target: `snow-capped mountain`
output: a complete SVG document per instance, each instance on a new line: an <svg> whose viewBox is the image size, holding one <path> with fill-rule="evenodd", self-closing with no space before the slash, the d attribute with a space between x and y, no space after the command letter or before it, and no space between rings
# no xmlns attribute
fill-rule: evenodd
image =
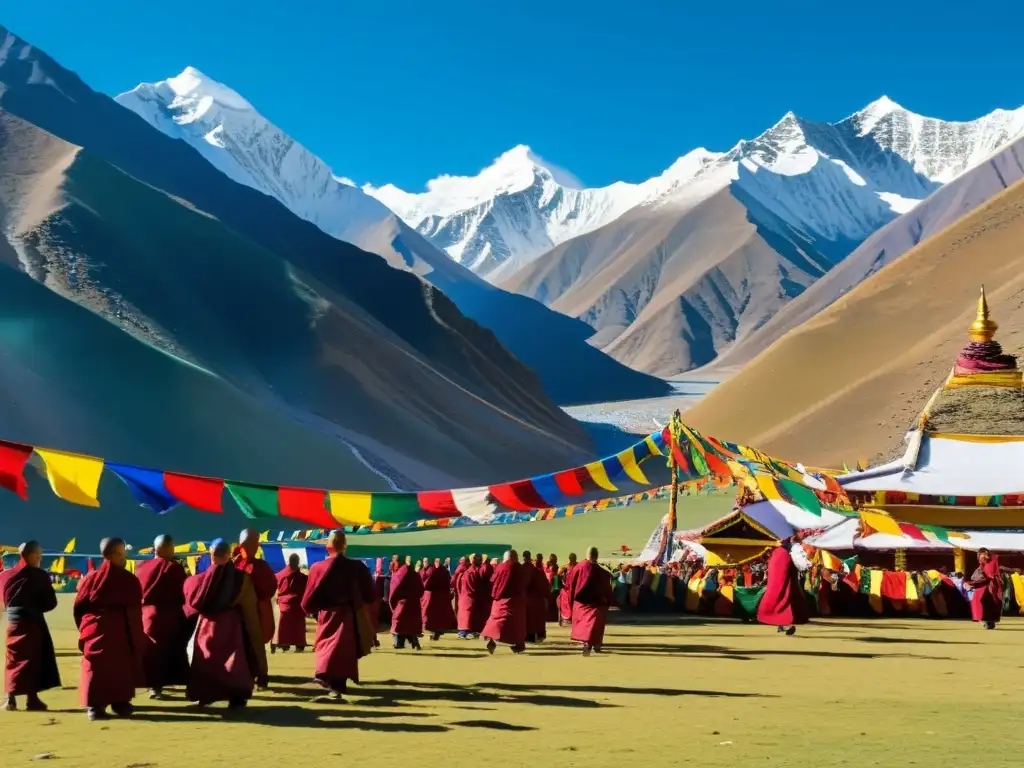
<svg viewBox="0 0 1024 768"><path fill-rule="evenodd" d="M712 173L723 183L736 183L770 204L771 211L792 225L834 239L860 240L944 184L979 163L1024 132L1024 108L1013 111L998 110L973 122L950 122L916 115L884 96L857 113L837 123L814 123L789 113L765 133L720 154L699 148L681 158L663 174L640 184L617 183L601 188L584 188L571 174L545 163L526 147L515 147L474 177L443 176L428 183L426 192L411 194L390 185L364 188L460 263L493 280L503 278L554 246L601 227L639 205L649 205L677 195L692 198L688 185Z"/></svg>
<svg viewBox="0 0 1024 768"><path fill-rule="evenodd" d="M444 292L468 316L491 331L519 359L537 372L550 396L563 404L648 396L667 392L664 382L625 367L585 342L590 333L585 323L560 314L531 299L496 288L456 262L412 228L379 201L332 171L323 161L260 114L244 97L191 66L176 76L156 83L143 83L115 99L165 135L186 142L229 178L277 199L298 216L312 223L328 234L383 257L392 267L414 272Z"/></svg>

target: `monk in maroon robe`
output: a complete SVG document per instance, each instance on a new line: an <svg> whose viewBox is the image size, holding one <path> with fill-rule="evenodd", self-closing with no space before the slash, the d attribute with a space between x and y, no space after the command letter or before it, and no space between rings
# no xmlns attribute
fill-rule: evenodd
<svg viewBox="0 0 1024 768"><path fill-rule="evenodd" d="M490 588L485 584L481 556L476 554L460 578L458 588L458 602L457 623L460 639L477 638L482 631L490 612Z"/></svg>
<svg viewBox="0 0 1024 768"><path fill-rule="evenodd" d="M53 643L44 614L57 607L57 598L48 574L40 568L42 549L37 541L28 541L19 548L20 560L17 566L0 574L0 591L7 614L5 679L6 702L3 709L11 712L17 709L16 696L25 696L27 711L46 711L47 707L39 698L39 692L60 687L61 682Z"/></svg>
<svg viewBox="0 0 1024 768"><path fill-rule="evenodd" d="M218 701L227 701L230 708L244 707L252 696L254 684L266 688L268 675L267 660L255 590L249 576L232 563L230 545L219 539L210 544L211 566L203 572L187 579L185 586L185 609L187 615L196 617L196 628L190 643L190 666L187 690L187 697L202 707Z"/></svg>
<svg viewBox="0 0 1024 768"><path fill-rule="evenodd" d="M457 631L457 620L451 599L451 579L448 569L436 559L427 580L424 584L425 595L421 603L424 630L431 634L431 640L438 641L443 633Z"/></svg>
<svg viewBox="0 0 1024 768"><path fill-rule="evenodd" d="M466 556L460 557L456 570L452 573L451 586L451 600L453 608L457 617L458 611L458 597L461 578L468 568L469 560Z"/></svg>
<svg viewBox="0 0 1024 768"><path fill-rule="evenodd" d="M83 655L79 687L81 704L86 708L90 720L109 719L108 705L118 717L130 717L133 712L132 701L136 688L144 686L143 655L146 643L142 620L142 590L138 578L126 569L125 541L116 537L102 540L100 547L105 562L97 569L85 576L79 584L73 611L75 623L79 631L79 647Z"/></svg>
<svg viewBox="0 0 1024 768"><path fill-rule="evenodd" d="M546 625L549 585L543 571L536 568L529 551L524 551L522 569L525 575L526 587L526 641L532 643L540 643L546 639Z"/></svg>
<svg viewBox="0 0 1024 768"><path fill-rule="evenodd" d="M560 573L561 585L558 596L559 620L559 626L567 626L571 624L572 610L572 605L569 600L568 585L572 572L577 565L577 557L575 553L570 553L568 559L567 565L562 568Z"/></svg>
<svg viewBox="0 0 1024 768"><path fill-rule="evenodd" d="M422 634L423 626L420 601L424 593L423 581L408 563L401 566L391 579L389 602L392 612L392 621L391 630L395 649L403 649L407 640L414 650L421 650L419 638Z"/></svg>
<svg viewBox="0 0 1024 768"><path fill-rule="evenodd" d="M259 532L254 529L244 529L240 535L240 543L236 551L235 564L237 568L248 574L256 594L263 641L263 645L272 644L275 631L275 625L272 601L277 588L277 577L268 563L256 557L259 546Z"/></svg>
<svg viewBox="0 0 1024 768"><path fill-rule="evenodd" d="M569 598L572 606L572 628L570 638L583 644L583 655L587 656L592 651L600 653L602 647L608 611L614 600L610 574L598 564L598 549L592 546L587 552L587 560L577 565L573 570L568 587Z"/></svg>
<svg viewBox="0 0 1024 768"><path fill-rule="evenodd" d="M289 558L288 566L276 575L277 600L279 612L276 647L287 652L293 645L297 652L303 652L306 646L306 615L301 607L301 601L307 586L308 576L300 570L300 555L292 553ZM271 644L271 653L275 653L275 644Z"/></svg>
<svg viewBox="0 0 1024 768"><path fill-rule="evenodd" d="M508 550L503 561L494 571L492 582L492 603L489 617L481 635L487 640L487 651L493 655L497 642L509 645L514 653L522 653L525 649L527 629L526 623L527 581L529 575L518 560L518 555L515 550Z"/></svg>
<svg viewBox="0 0 1024 768"><path fill-rule="evenodd" d="M767 565L766 574L766 588L758 609L758 620L764 624L778 626L778 632L785 632L788 636L796 633L796 624L804 624L808 622L809 611L800 582L799 572L792 560L789 549L792 544L786 540L772 552Z"/></svg>
<svg viewBox="0 0 1024 768"><path fill-rule="evenodd" d="M374 583L368 570L361 562L344 557L348 542L343 531L334 531L328 546L333 556L311 567L307 587L301 603L303 612L317 617L317 627L314 648L316 655L315 679L330 692L316 700L340 702L350 680L359 684L359 659L370 653L373 646L372 627L368 611L375 602Z"/></svg>
<svg viewBox="0 0 1024 768"><path fill-rule="evenodd" d="M561 587L561 578L559 574L559 566L556 554L551 554L544 568L544 572L549 584L549 594L547 620L550 622L558 622L560 618L560 614L558 600Z"/></svg>
<svg viewBox="0 0 1024 768"><path fill-rule="evenodd" d="M986 629L994 629L1001 618L1003 599L1002 577L997 556L992 554L985 547L978 550L978 566L968 583L974 590L971 596L972 621L983 622Z"/></svg>
<svg viewBox="0 0 1024 768"><path fill-rule="evenodd" d="M174 560L174 542L170 536L162 535L154 543L154 559L137 564L135 572L142 590L142 619L145 642L143 653L143 665L150 698L161 700L163 688L174 685L186 685L188 676L187 644L189 639L189 628L184 612L184 584L186 576L183 566Z"/></svg>

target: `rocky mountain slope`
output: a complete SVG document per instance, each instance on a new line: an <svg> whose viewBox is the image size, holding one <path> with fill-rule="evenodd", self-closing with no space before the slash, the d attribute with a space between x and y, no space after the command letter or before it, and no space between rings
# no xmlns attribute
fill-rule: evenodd
<svg viewBox="0 0 1024 768"><path fill-rule="evenodd" d="M951 123L920 117L884 98L835 125L813 123L789 114L764 134L702 164L691 180L590 232L567 241L500 281L499 285L545 301L554 308L587 321L597 332L592 343L633 367L667 377L716 361L720 355L741 347L757 353L756 333L797 297L835 268L869 236L890 222L1024 132L1024 111L997 112L971 123ZM725 197L733 201L726 214Z"/></svg>
<svg viewBox="0 0 1024 768"><path fill-rule="evenodd" d="M4 400L0 436L82 452L120 461L247 480L335 488L444 487L491 482L572 465L592 455L586 435L547 398L534 374L508 353L492 334L461 315L440 291L301 220L274 199L227 179L187 145L161 134L20 39L0 27L0 278ZM158 525L192 537L225 521L206 517L205 529L185 531L188 514L150 523L116 493L103 513L108 523L139 517L139 531ZM54 501L67 521L82 511Z"/></svg>
<svg viewBox="0 0 1024 768"><path fill-rule="evenodd" d="M950 371L957 353L967 340L967 330L974 317L979 284L985 284L993 317L1001 325L997 337L1007 352L1020 355L1024 337L1024 189L1023 179L914 247L811 318L783 336L688 412L684 418L706 433L750 444L789 460L832 466L885 457L899 451L903 435L930 395Z"/></svg>
<svg viewBox="0 0 1024 768"><path fill-rule="evenodd" d="M577 403L664 394L665 383L625 367L586 343L591 331L586 325L526 298L495 288L453 260L390 211L385 205L334 172L320 159L264 117L238 93L190 66L177 76L154 83L143 83L115 99L167 136L186 142L229 178L274 197L296 214L331 235L384 257L391 266L416 273L440 289L459 306L461 311L492 331L509 350L538 373L547 392L560 403Z"/></svg>

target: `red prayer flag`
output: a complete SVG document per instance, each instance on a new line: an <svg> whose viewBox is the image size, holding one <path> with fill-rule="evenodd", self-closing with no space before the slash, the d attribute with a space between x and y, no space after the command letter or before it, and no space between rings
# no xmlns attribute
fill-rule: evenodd
<svg viewBox="0 0 1024 768"><path fill-rule="evenodd" d="M331 529L338 527L338 524L326 507L327 495L327 490L286 487L278 487L278 511L281 517L307 523L319 527Z"/></svg>
<svg viewBox="0 0 1024 768"><path fill-rule="evenodd" d="M430 514L440 517L457 517L461 514L456 505L451 490L438 490L436 491L422 491L417 493L417 500L421 509Z"/></svg>
<svg viewBox="0 0 1024 768"><path fill-rule="evenodd" d="M908 523L898 523L898 526L903 534L913 539L926 542L929 541L922 531L915 525Z"/></svg>
<svg viewBox="0 0 1024 768"><path fill-rule="evenodd" d="M24 468L33 451L31 446L18 443L0 440L0 486L18 495L23 499L27 501L27 483L24 477Z"/></svg>
<svg viewBox="0 0 1024 768"><path fill-rule="evenodd" d="M225 480L170 472L164 472L165 485L169 493L183 503L200 510L215 513L223 513L222 494Z"/></svg>

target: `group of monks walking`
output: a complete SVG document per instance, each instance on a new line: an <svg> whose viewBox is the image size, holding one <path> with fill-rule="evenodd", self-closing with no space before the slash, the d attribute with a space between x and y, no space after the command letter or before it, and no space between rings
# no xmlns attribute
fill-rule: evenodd
<svg viewBox="0 0 1024 768"><path fill-rule="evenodd" d="M165 688L184 685L187 700L203 707L223 701L232 709L244 707L254 692L269 687L267 645L271 652L306 649L306 617L316 618L314 679L326 690L316 701L340 701L350 681L359 683L359 660L376 647L382 603L390 607L394 647L419 649L424 629L435 640L452 631L462 638L483 637L491 654L500 642L520 654L528 642L543 641L548 619L572 623L572 639L582 644L584 655L602 648L606 614L613 601L609 573L597 564L597 549L591 548L585 561L559 569L553 557L547 564L509 550L499 565L463 558L453 575L438 560L417 573L410 564L394 563L386 596L380 566L376 581L362 561L346 558L346 534L334 531L328 543L329 557L302 573L296 554L278 575L257 554L260 539L256 530L245 530L235 551L220 538L209 545L210 567L190 577L174 557L174 543L169 536L157 537L154 557L128 571L125 541L115 537L101 541L102 564L80 581L73 609L81 653L80 702L91 720L131 716L136 689L147 688L151 699L163 699ZM19 565L0 574L0 591L7 614L4 710L15 711L22 696L28 711L47 710L38 693L60 686L60 676L45 614L56 607L57 599L48 573L41 568L42 550L37 541L21 545ZM276 593L279 615L276 628L272 602Z"/></svg>

